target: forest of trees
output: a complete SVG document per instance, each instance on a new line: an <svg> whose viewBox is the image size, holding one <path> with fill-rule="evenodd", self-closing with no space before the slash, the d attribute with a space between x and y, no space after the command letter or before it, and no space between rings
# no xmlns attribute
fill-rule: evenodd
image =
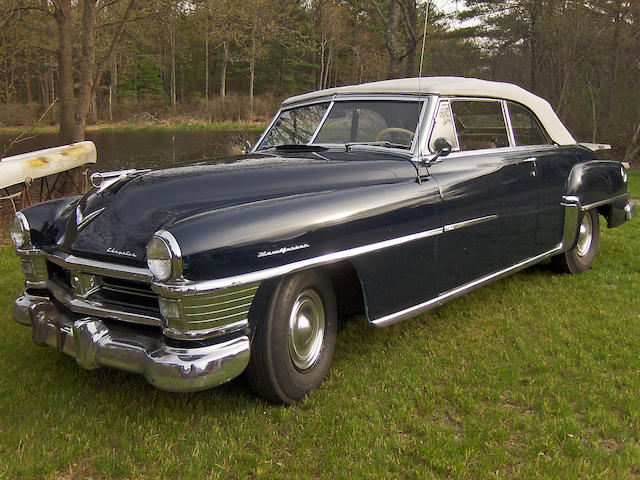
<svg viewBox="0 0 640 480"><path fill-rule="evenodd" d="M0 125L28 124L54 104L44 121L59 124L62 141L82 139L87 122L190 117L203 121L234 120L265 120L285 96L315 89L418 74L425 21L427 15L423 74L469 76L516 83L548 99L578 140L613 143L619 156L634 161L640 148L640 0L449 0L458 7L457 18L438 9L444 2L405 0L242 0L0 0Z"/></svg>

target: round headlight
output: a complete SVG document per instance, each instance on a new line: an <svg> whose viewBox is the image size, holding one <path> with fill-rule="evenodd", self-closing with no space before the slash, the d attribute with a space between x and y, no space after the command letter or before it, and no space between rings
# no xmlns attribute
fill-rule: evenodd
<svg viewBox="0 0 640 480"><path fill-rule="evenodd" d="M170 278L172 271L172 261L173 257L171 249L167 241L160 237L154 235L147 246L147 264L150 271L157 280L164 281Z"/></svg>
<svg viewBox="0 0 640 480"><path fill-rule="evenodd" d="M10 233L12 241L14 242L17 248L21 248L27 243L28 237L28 232L29 228L26 219L23 214L19 213L13 218L10 227Z"/></svg>

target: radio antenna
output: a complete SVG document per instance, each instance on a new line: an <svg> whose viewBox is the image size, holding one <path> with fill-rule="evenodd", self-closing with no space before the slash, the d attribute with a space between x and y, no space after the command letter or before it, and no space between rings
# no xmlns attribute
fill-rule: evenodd
<svg viewBox="0 0 640 480"><path fill-rule="evenodd" d="M420 62L419 75L419 88L420 86L420 81L422 77L424 54L426 39L427 29L429 14L431 0L428 0L426 7L424 27L423 34L421 52Z"/></svg>
<svg viewBox="0 0 640 480"><path fill-rule="evenodd" d="M418 114L420 118L420 113L423 109L422 100L421 82L423 70L424 53L425 49L427 29L429 14L431 0L427 0L423 33L422 42L420 61L418 83ZM420 147L420 134L423 127L422 125L418 125L419 130L417 138L418 142L418 150ZM421 160L422 152L418 151L418 158Z"/></svg>

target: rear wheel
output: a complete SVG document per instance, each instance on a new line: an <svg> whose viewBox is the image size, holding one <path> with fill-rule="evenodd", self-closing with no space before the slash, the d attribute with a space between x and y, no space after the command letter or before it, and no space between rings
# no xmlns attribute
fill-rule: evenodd
<svg viewBox="0 0 640 480"><path fill-rule="evenodd" d="M577 243L574 248L552 258L554 267L559 271L574 274L582 273L590 268L595 258L599 243L599 219L597 210L593 209L588 211L584 214L582 222L579 227Z"/></svg>
<svg viewBox="0 0 640 480"><path fill-rule="evenodd" d="M333 357L337 328L337 313L335 296L332 284L327 275L320 271L311 270L290 275L279 281L270 296L263 314L256 320L251 350L251 357L246 372L249 383L256 392L268 400L279 403L290 404L318 388L325 376Z"/></svg>

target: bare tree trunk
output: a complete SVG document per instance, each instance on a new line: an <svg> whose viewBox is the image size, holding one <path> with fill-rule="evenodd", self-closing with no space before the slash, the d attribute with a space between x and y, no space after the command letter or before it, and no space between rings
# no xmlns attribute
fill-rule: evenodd
<svg viewBox="0 0 640 480"><path fill-rule="evenodd" d="M173 21L170 30L170 70L171 68L170 76L170 82L171 104L173 109L175 109L176 103L176 71L175 48L175 35Z"/></svg>
<svg viewBox="0 0 640 480"><path fill-rule="evenodd" d="M389 55L388 73L387 78L396 78L400 76L400 69L402 61L401 55L402 55L400 44L398 37L399 33L400 15L400 8L397 0L391 0L389 18L385 30L385 39L387 48Z"/></svg>
<svg viewBox="0 0 640 480"><path fill-rule="evenodd" d="M318 89L322 89L324 84L325 72L325 51L326 41L323 34L321 38L320 47L320 69L318 82L317 87Z"/></svg>
<svg viewBox="0 0 640 480"><path fill-rule="evenodd" d="M229 43L228 38L222 43L223 49L223 56L221 70L220 96L220 97L225 98L226 94L226 75L228 59Z"/></svg>
<svg viewBox="0 0 640 480"><path fill-rule="evenodd" d="M58 58L58 74L60 109L60 120L59 139L62 144L73 142L74 122L75 107L74 102L73 68L72 59L72 37L73 29L71 13L71 0L56 0L54 4L55 6L55 15L58 31L59 43L57 52Z"/></svg>
<svg viewBox="0 0 640 480"><path fill-rule="evenodd" d="M114 55L111 62L111 71L109 89L109 120L112 121L113 119L113 97L115 96L117 89L117 77L118 73L116 56Z"/></svg>
<svg viewBox="0 0 640 480"><path fill-rule="evenodd" d="M5 80L4 84L5 92L5 103L10 103L9 82L9 76L7 60L5 59L4 58L5 76Z"/></svg>
<svg viewBox="0 0 640 480"><path fill-rule="evenodd" d="M631 140L625 152L623 161L631 164L633 160L637 157L640 152L640 121L636 126Z"/></svg>
<svg viewBox="0 0 640 480"><path fill-rule="evenodd" d="M249 95L250 101L249 119L253 119L254 99L254 89L255 75L256 53L256 35L257 35L255 22L252 34L251 49L249 65L250 69ZM253 20L257 22L257 18Z"/></svg>
<svg viewBox="0 0 640 480"><path fill-rule="evenodd" d="M609 77L608 79L609 85L604 105L607 106L603 112L605 123L607 125L606 121L611 117L611 107L617 80L617 74L619 65L620 33L624 16L622 10L621 0L615 0L614 5L615 10L613 13L614 28L612 42L610 52Z"/></svg>
<svg viewBox="0 0 640 480"><path fill-rule="evenodd" d="M598 124L597 113L597 105L595 95L595 90L590 80L589 82L589 87L590 97L592 109L592 142L595 143L597 138L597 128Z"/></svg>
<svg viewBox="0 0 640 480"><path fill-rule="evenodd" d="M405 73L407 77L411 77L415 75L416 48L419 42L416 34L417 24L417 6L415 0L410 0L403 3L403 8L404 10L406 27L408 32L406 40L406 59L407 57Z"/></svg>
<svg viewBox="0 0 640 480"><path fill-rule="evenodd" d="M89 124L93 124L97 123L98 119L97 102L96 97L96 93L94 93L91 97L91 101L89 111Z"/></svg>
<svg viewBox="0 0 640 480"><path fill-rule="evenodd" d="M285 54L286 48L284 44L281 44L280 66L279 71L279 86L278 95L282 95L283 94L284 86L284 76L285 58Z"/></svg>
<svg viewBox="0 0 640 480"><path fill-rule="evenodd" d="M529 67L530 85L530 90L535 92L537 89L537 75L538 65L537 42L537 32L538 8L540 4L539 0L531 0L529 4L529 9L528 40Z"/></svg>
<svg viewBox="0 0 640 480"><path fill-rule="evenodd" d="M208 104L209 96L209 21L208 10L206 16L205 22L206 20L205 27L205 98Z"/></svg>
<svg viewBox="0 0 640 480"><path fill-rule="evenodd" d="M96 5L96 0L83 0L82 36L81 57L79 63L79 90L77 103L75 111L73 136L72 137L73 142L83 141L85 138L86 116L89 111L94 83L95 57L95 41L94 36Z"/></svg>
<svg viewBox="0 0 640 480"><path fill-rule="evenodd" d="M27 59L25 62L25 83L26 91L27 103L30 104L32 103L31 76L30 73L29 65L29 61Z"/></svg>
<svg viewBox="0 0 640 480"><path fill-rule="evenodd" d="M54 71L54 67L53 54L50 54L49 59L49 66L47 79L48 85L48 89L49 97L44 101L48 105L53 103L56 97L56 87Z"/></svg>
<svg viewBox="0 0 640 480"><path fill-rule="evenodd" d="M329 83L329 79L330 71L333 55L333 41L329 39L329 48L327 56L326 66L324 78L324 83L322 87L324 89L328 87Z"/></svg>

